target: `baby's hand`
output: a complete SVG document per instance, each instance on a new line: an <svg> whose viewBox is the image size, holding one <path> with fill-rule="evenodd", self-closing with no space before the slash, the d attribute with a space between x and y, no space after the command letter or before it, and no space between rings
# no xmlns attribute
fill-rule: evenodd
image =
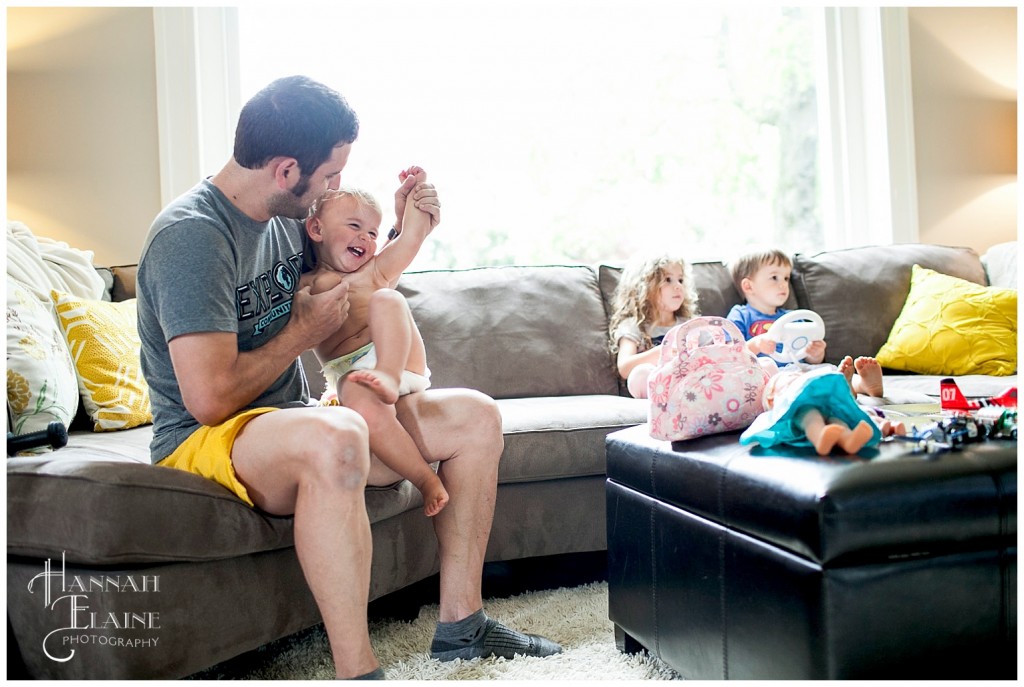
<svg viewBox="0 0 1024 687"><path fill-rule="evenodd" d="M804 351L805 357L805 362L812 364L819 364L823 362L826 348L826 342L822 340L811 341Z"/></svg>
<svg viewBox="0 0 1024 687"><path fill-rule="evenodd" d="M748 350L756 354L760 353L767 354L775 353L777 348L777 342L772 339L766 334L762 334L752 338L748 342Z"/></svg>
<svg viewBox="0 0 1024 687"><path fill-rule="evenodd" d="M400 186L395 193L395 210L396 222L395 226L396 234L401 232L405 209L410 196L415 195L414 191L420 190L421 186L426 179L426 172L421 167L413 165L399 173ZM439 220L439 215L435 217L434 213L430 213L433 219L431 226L436 225ZM426 210L417 203L416 207Z"/></svg>
<svg viewBox="0 0 1024 687"><path fill-rule="evenodd" d="M427 177L424 169L418 166L414 165L399 173L399 179L405 186L405 182L408 177L413 177L416 183L420 183L425 182Z"/></svg>

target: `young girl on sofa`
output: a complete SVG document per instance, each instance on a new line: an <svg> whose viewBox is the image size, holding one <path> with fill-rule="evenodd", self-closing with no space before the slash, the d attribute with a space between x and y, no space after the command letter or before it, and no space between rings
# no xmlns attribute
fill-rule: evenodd
<svg viewBox="0 0 1024 687"><path fill-rule="evenodd" d="M679 255L663 254L635 256L624 268L613 299L614 310L609 327L612 351L616 354L617 367L620 377L626 381L629 393L636 398L647 398L647 379L659 360L661 340L669 329L698 315L697 297L689 264Z"/></svg>

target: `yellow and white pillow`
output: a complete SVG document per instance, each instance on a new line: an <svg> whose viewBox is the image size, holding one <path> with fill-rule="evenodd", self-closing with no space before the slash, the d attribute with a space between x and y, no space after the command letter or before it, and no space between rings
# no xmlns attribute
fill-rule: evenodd
<svg viewBox="0 0 1024 687"><path fill-rule="evenodd" d="M140 360L141 343L137 331L137 311L135 299L115 303L82 299L53 290L52 295L70 352L78 373L78 385L84 407L94 422L95 431L127 429L152 422L149 389L142 375Z"/></svg>
<svg viewBox="0 0 1024 687"><path fill-rule="evenodd" d="M7 379L7 397L13 432L17 434L45 430L50 422L58 421L68 426L78 410L79 394L75 369L64 338L55 318L51 303L40 301L27 286L9 277L7 281L7 337L6 341Z"/></svg>
<svg viewBox="0 0 1024 687"><path fill-rule="evenodd" d="M1015 289L987 287L931 270L915 264L912 271L910 292L886 342L875 356L883 367L922 374L945 375L987 374L992 375L1011 375L1017 370L1017 293Z"/></svg>

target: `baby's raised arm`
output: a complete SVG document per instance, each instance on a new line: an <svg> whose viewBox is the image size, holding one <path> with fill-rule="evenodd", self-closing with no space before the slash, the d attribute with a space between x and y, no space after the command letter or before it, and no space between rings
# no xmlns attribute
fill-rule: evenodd
<svg viewBox="0 0 1024 687"><path fill-rule="evenodd" d="M431 213L417 208L412 196L420 189L430 187L426 182L426 172L419 168L409 168L417 183L410 192L405 205L401 234L384 246L375 259L375 268L381 279L393 287L397 282L402 273L411 263L418 253L425 239L432 229ZM432 204L439 207L438 203Z"/></svg>

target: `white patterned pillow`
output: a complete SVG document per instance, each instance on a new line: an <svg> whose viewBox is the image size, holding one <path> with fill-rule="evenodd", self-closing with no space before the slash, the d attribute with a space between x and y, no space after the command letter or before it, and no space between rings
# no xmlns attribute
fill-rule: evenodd
<svg viewBox="0 0 1024 687"><path fill-rule="evenodd" d="M141 344L137 330L137 311L135 299L118 302L111 302L83 299L53 291L52 295L71 355L78 373L78 382L83 404L94 423L94 431L104 431L126 429L152 422L149 388L141 373L140 352Z"/></svg>
<svg viewBox="0 0 1024 687"><path fill-rule="evenodd" d="M64 338L52 310L52 304L40 302L24 284L7 277L7 399L14 433L20 434L47 429L49 422L58 421L68 426L78 410L79 396L76 372Z"/></svg>

